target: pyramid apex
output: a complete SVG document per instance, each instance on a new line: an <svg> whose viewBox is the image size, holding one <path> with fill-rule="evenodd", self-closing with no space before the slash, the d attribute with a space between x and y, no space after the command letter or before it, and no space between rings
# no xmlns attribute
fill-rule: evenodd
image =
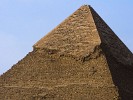
<svg viewBox="0 0 133 100"><path fill-rule="evenodd" d="M76 11L59 25L53 30L40 40L33 46L34 50L31 52L24 58L16 64L8 71L1 76L0 77L0 100L6 100L10 97L10 100L18 100L22 99L29 100L40 100L44 99L46 100L50 99L59 100L64 100L62 99L69 100L71 99L76 100L81 100L81 98L84 100L97 100L95 99L102 100L128 100L133 100L133 55L117 36L115 34L111 29L95 11L90 5L83 5Z"/></svg>
<svg viewBox="0 0 133 100"><path fill-rule="evenodd" d="M89 9L91 6L87 4L85 4L83 5L78 9L82 8L86 8Z"/></svg>
<svg viewBox="0 0 133 100"><path fill-rule="evenodd" d="M100 44L101 42L100 38L98 34L97 27L96 29L95 23L92 16L91 11L89 7L89 5L83 5L70 16L66 19L54 29L45 36L34 45L33 48L37 50L38 49L43 49L45 48L52 49L56 50L55 49L60 51L60 53L67 53L71 55L81 56L85 55L86 52L92 52L92 51L95 46ZM87 49L82 49L85 48ZM92 49L90 49L91 47Z"/></svg>
<svg viewBox="0 0 133 100"><path fill-rule="evenodd" d="M86 4L85 4L81 6L86 6L90 7L90 5Z"/></svg>
<svg viewBox="0 0 133 100"><path fill-rule="evenodd" d="M123 62L129 65L133 65L132 61L133 57L132 54L124 44L120 40L111 29L103 20L95 11L90 5L83 5L70 16L60 24L54 29L45 36L40 40L32 47L35 49L43 49L45 48L52 49L56 50L55 49L60 51L60 53L66 53L66 52L73 55L83 56L86 52L90 51L91 52L97 44L98 45L102 43L102 44L106 44L108 47L113 56L120 62L123 63ZM124 50L121 52L125 52L125 54L121 54L119 50L123 49L121 50ZM86 49L82 49L85 47L86 47ZM112 46L112 44L116 44ZM127 52L124 51L126 50ZM128 62L130 61L131 63Z"/></svg>

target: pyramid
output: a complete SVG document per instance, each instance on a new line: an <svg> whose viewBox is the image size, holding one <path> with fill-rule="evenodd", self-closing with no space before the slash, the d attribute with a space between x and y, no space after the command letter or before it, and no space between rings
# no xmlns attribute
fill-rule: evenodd
<svg viewBox="0 0 133 100"><path fill-rule="evenodd" d="M33 51L28 54L20 61L16 64L11 67L7 72L0 76L0 100L133 100L133 54L115 34L111 29L94 10L91 6L83 5L59 25L40 40L33 46Z"/></svg>

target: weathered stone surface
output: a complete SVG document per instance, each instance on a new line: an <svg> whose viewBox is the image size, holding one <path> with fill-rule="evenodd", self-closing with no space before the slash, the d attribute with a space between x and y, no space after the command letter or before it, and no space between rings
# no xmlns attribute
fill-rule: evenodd
<svg viewBox="0 0 133 100"><path fill-rule="evenodd" d="M53 30L40 40L33 46L33 51L31 52L24 58L15 65L8 71L1 76L0 77L0 100L133 100L133 88L132 83L133 85L133 55L114 33L107 25L91 7L85 5L80 8Z"/></svg>

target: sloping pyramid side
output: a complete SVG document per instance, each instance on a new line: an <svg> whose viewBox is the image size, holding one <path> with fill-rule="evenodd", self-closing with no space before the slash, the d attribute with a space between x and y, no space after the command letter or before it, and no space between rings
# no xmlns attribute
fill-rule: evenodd
<svg viewBox="0 0 133 100"><path fill-rule="evenodd" d="M93 15L93 18L96 25L96 27L99 33L101 40L102 44L108 48L108 52L115 58L117 62L122 63L124 65L128 65L129 67L128 66L129 70L131 65L132 66L133 66L133 55L132 53L126 46L111 29L103 20L94 10L94 9L90 7L92 15ZM130 68L132 69L133 67Z"/></svg>
<svg viewBox="0 0 133 100"><path fill-rule="evenodd" d="M100 38L97 31L94 21L92 17L92 15L89 9L89 7L82 7L79 9L64 21L53 30L40 40L33 46L35 50L36 49L46 49L44 48L54 49L60 51L57 53L71 55L75 57L80 58L85 55L88 54L94 50L95 46L100 44L101 42Z"/></svg>
<svg viewBox="0 0 133 100"><path fill-rule="evenodd" d="M89 100L87 99L94 100L118 100L119 96L118 91L117 93L117 88L114 84L112 77L112 73L110 71L110 67L107 60L105 52L102 48L101 43L102 42L99 35L99 31L93 18L91 8L88 6L83 6L79 9L56 28L43 38L34 45L34 50L30 53L23 59L15 65L8 71L0 77L0 100L24 100L22 99L31 100L47 100L51 99L58 100Z"/></svg>
<svg viewBox="0 0 133 100"><path fill-rule="evenodd" d="M94 9L90 7L91 12L99 34L101 39L101 45L102 49L105 54L110 71L112 75L113 80L116 86L118 87L120 96L121 96L122 100L132 100L133 98L133 55L132 53L118 37L111 29L103 20L94 10Z"/></svg>

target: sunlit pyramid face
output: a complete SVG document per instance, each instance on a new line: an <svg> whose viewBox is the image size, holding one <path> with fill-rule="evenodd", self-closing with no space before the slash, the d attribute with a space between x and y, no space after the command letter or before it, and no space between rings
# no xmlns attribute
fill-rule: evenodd
<svg viewBox="0 0 133 100"><path fill-rule="evenodd" d="M16 64L8 71L0 77L0 100L120 100L133 100L133 85L133 74L132 70L133 64L133 55L111 29L94 10L93 8L87 5L82 6L65 20L59 25L40 40L33 46L33 51L29 53L29 54Z"/></svg>

